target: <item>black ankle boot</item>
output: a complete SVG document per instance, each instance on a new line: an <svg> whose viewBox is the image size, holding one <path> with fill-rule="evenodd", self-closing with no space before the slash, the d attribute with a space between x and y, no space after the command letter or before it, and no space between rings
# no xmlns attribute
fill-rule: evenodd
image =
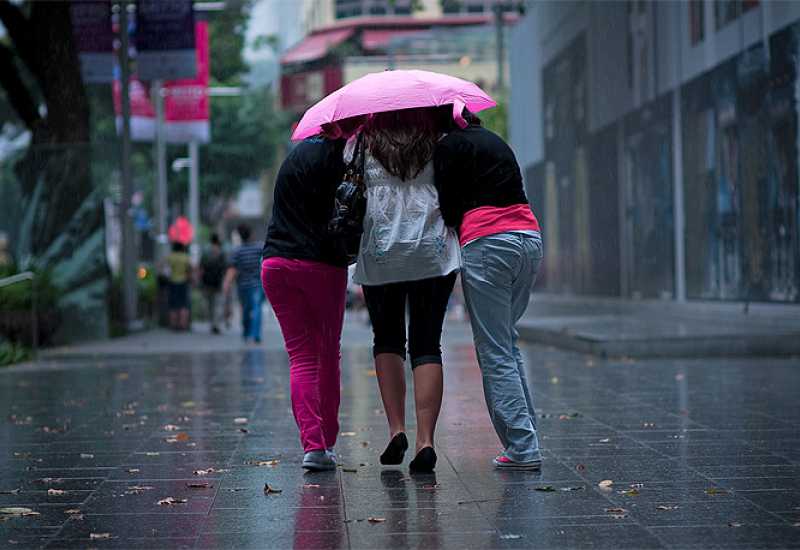
<svg viewBox="0 0 800 550"><path fill-rule="evenodd" d="M437 459L437 455L432 447L424 447L411 462L409 466L411 472L422 473L428 473L433 471L435 467Z"/></svg>
<svg viewBox="0 0 800 550"><path fill-rule="evenodd" d="M380 463L383 465L394 465L401 464L403 460L405 452L408 448L408 441L405 433L401 432L394 436L383 453L380 457Z"/></svg>

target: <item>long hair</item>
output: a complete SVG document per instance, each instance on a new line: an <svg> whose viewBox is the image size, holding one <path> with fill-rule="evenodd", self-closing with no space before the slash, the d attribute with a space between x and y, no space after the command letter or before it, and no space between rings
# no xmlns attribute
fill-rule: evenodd
<svg viewBox="0 0 800 550"><path fill-rule="evenodd" d="M445 118L452 110L451 106L406 109L379 113L372 116L364 129L367 147L374 158L391 174L405 181L417 176L432 158L436 144L445 127Z"/></svg>

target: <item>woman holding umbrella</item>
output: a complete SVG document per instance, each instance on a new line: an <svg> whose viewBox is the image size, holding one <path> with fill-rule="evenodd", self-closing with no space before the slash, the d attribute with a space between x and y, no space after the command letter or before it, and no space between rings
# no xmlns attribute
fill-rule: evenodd
<svg viewBox="0 0 800 550"><path fill-rule="evenodd" d="M386 112L373 115L364 130L367 209L354 280L362 286L374 333L373 351L378 382L390 429L390 443L380 458L382 464L400 464L408 446L405 423L406 304L408 304L408 353L412 370L417 419L416 456L409 465L414 472L430 472L435 468L434 433L441 405L443 389L442 359L440 341L448 300L453 289L460 264L457 238L453 230L447 228L439 211L438 197L433 181L433 152L442 132L442 109L431 107Z"/></svg>

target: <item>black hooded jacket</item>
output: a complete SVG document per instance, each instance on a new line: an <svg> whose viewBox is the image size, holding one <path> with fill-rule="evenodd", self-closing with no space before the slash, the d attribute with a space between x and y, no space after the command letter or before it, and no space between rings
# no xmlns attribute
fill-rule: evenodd
<svg viewBox="0 0 800 550"><path fill-rule="evenodd" d="M342 180L345 168L343 158L344 140L331 140L320 137L312 137L296 145L284 161L278 173L275 184L273 210L262 253L263 259L275 257L316 261L339 267L348 267L347 259L329 236L327 226L333 211L335 190Z"/></svg>

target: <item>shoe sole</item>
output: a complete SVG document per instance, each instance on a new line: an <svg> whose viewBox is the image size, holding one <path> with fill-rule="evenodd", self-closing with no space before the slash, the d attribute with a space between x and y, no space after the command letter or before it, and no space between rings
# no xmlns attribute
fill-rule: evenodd
<svg viewBox="0 0 800 550"><path fill-rule="evenodd" d="M303 463L302 467L307 470L312 471L331 471L336 469L336 464L330 465L323 465L307 463Z"/></svg>

